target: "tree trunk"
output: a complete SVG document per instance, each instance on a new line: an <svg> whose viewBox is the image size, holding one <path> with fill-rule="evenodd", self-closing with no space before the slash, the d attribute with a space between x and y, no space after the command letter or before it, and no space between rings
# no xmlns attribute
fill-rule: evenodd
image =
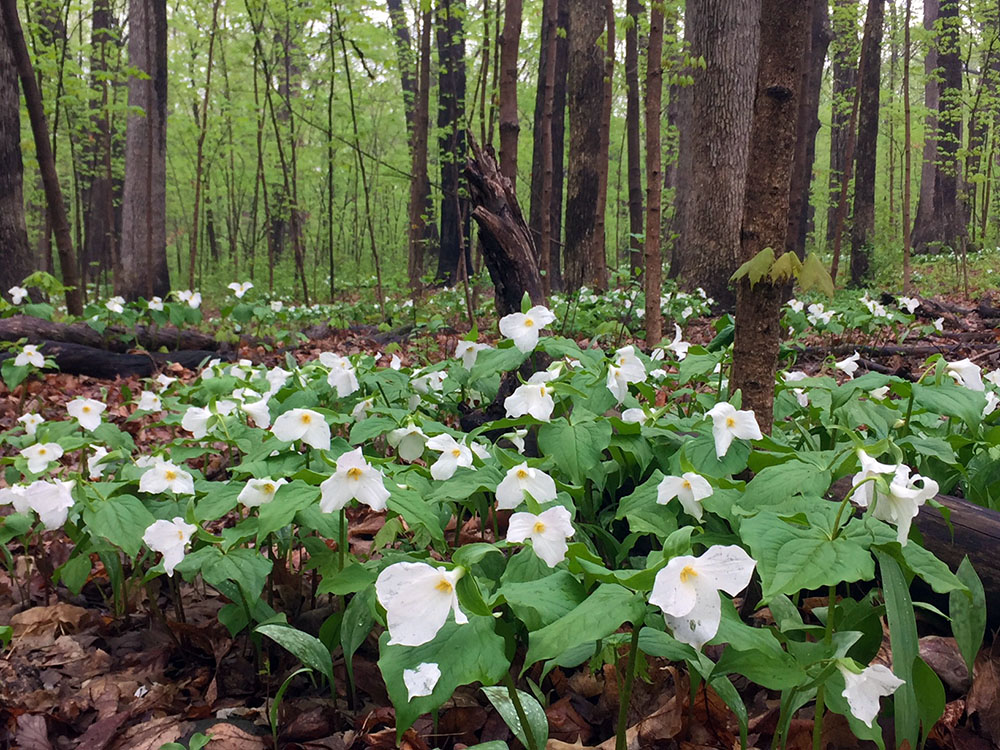
<svg viewBox="0 0 1000 750"><path fill-rule="evenodd" d="M466 138L464 129L466 82L464 30L465 0L439 0L437 7L437 42L439 58L439 70L438 118L442 200L440 215L440 250L436 277L439 283L450 286L455 283L460 257L467 252L467 244L463 241L467 236L467 201L460 196L464 183L462 173L466 152Z"/></svg>
<svg viewBox="0 0 1000 750"><path fill-rule="evenodd" d="M663 75L662 67L664 14L662 4L653 1L651 7L647 62L647 85L645 109L646 143L647 207L644 246L644 262L645 330L647 347L653 347L659 344L662 337L662 316L660 303L662 280L662 261L660 236L661 226L662 176L661 139L660 118L661 114Z"/></svg>
<svg viewBox="0 0 1000 750"><path fill-rule="evenodd" d="M539 226L533 240L537 237L536 248L537 263L541 274L543 291L550 291L550 255L548 251L552 243L553 212L552 208L554 155L552 134L553 124L553 100L556 58L556 29L558 21L558 5L556 0L546 0L543 6L540 77L536 101L535 141L533 151L533 162L531 212L536 213ZM539 193L535 195L536 185ZM540 102L541 110L536 107Z"/></svg>
<svg viewBox="0 0 1000 750"><path fill-rule="evenodd" d="M813 208L809 199L815 158L816 136L821 125L818 114L822 84L823 70L830 34L828 7L826 1L813 2L811 29L806 56L807 63L802 69L802 85L798 118L795 158L791 181L790 194L789 223L785 246L786 252L793 252L803 259Z"/></svg>
<svg viewBox="0 0 1000 750"><path fill-rule="evenodd" d="M723 308L731 308L735 297L727 282L737 266L740 243L740 228L743 218L748 156L758 56L760 0L707 0L688 4L685 31L692 56L704 58L705 66L692 70L691 103L682 122L678 183L683 218L670 272L687 289L701 288Z"/></svg>
<svg viewBox="0 0 1000 750"><path fill-rule="evenodd" d="M15 0L0 0L0 5L6 37L21 84L30 121L51 224L55 235L63 282L69 288L65 295L67 308L70 314L83 315L83 298L78 275L78 268L50 141L43 103L21 28Z"/></svg>
<svg viewBox="0 0 1000 750"><path fill-rule="evenodd" d="M828 248L833 244L842 177L846 171L846 150L857 81L859 48L858 27L858 0L833 0L831 49L832 67L831 136L828 192L829 198L826 227L826 240Z"/></svg>
<svg viewBox="0 0 1000 750"><path fill-rule="evenodd" d="M428 165L429 110L431 28L433 24L433 15L429 6L422 14L420 30L420 48L415 107L413 117L411 184L409 196L408 274L411 291L419 290L424 270L424 259L429 239L433 233L434 222L430 214L432 210Z"/></svg>
<svg viewBox="0 0 1000 750"><path fill-rule="evenodd" d="M20 98L13 52L8 41L9 35L5 14L0 14L0 294L9 300L8 289L21 283L33 270L33 258L27 235L23 198L23 167L21 149L20 111Z"/></svg>
<svg viewBox="0 0 1000 750"><path fill-rule="evenodd" d="M517 73L518 51L522 18L522 0L507 0L505 6L503 32L500 43L499 115L500 153L500 170L511 182L512 189L516 189L519 124L518 116L517 83Z"/></svg>
<svg viewBox="0 0 1000 750"><path fill-rule="evenodd" d="M934 219L934 191L937 155L937 116L940 100L939 84L936 72L938 67L937 46L935 39L935 29L939 14L939 0L923 0L923 22L928 38L924 61L924 105L927 113L924 125L924 145L922 155L921 172L916 213L911 237L914 248L920 243L925 242L924 236L929 233L923 228L932 226Z"/></svg>
<svg viewBox="0 0 1000 750"><path fill-rule="evenodd" d="M763 0L760 15L760 54L750 151L740 261L748 260L767 247L783 249L788 227L789 193L793 166L802 81L802 72L811 24L813 0L791 3L781 0ZM772 424L775 373L781 336L780 311L786 286L762 279L752 288L745 276L737 282L737 298L733 372L730 388L742 390L742 408L753 410L762 431L769 432Z"/></svg>
<svg viewBox="0 0 1000 750"><path fill-rule="evenodd" d="M130 76L128 86L129 113L126 132L126 156L120 272L115 280L115 292L131 300L141 297L165 296L171 291L166 254L166 141L167 63L166 0L129 0L129 65L147 77Z"/></svg>
<svg viewBox="0 0 1000 750"><path fill-rule="evenodd" d="M606 263L598 254L604 246L596 235L601 172L601 116L604 94L604 56L596 43L605 25L605 4L589 0L570 0L568 95L569 101L570 161L567 185L565 271L565 282L568 290L575 291L584 286L600 288L602 279L606 280Z"/></svg>
<svg viewBox="0 0 1000 750"><path fill-rule="evenodd" d="M631 272L634 277L641 273L644 265L643 230L643 215L641 159L638 57L638 25L641 8L639 0L627 0L626 12L628 17L625 34L626 118L627 157L628 167L629 255Z"/></svg>
<svg viewBox="0 0 1000 750"><path fill-rule="evenodd" d="M945 247L957 252L966 233L966 224L958 194L959 170L958 152L962 139L962 60L960 55L959 34L961 20L959 0L940 0L938 20L939 33L936 41L939 84L939 97L937 117L937 149L933 173L932 212L921 214L919 206L913 234L913 245L916 252L937 251ZM921 198L925 195L922 185Z"/></svg>
<svg viewBox="0 0 1000 750"><path fill-rule="evenodd" d="M562 290L564 286L562 270L562 261L564 244L563 229L565 172L565 141L568 88L569 44L568 32L569 24L569 0L558 0L558 9L555 70L553 90L552 143L553 160L551 217L552 227L552 241L549 253L549 270L548 287L553 290Z"/></svg>
<svg viewBox="0 0 1000 750"><path fill-rule="evenodd" d="M911 173L912 165L911 142L910 72L911 34L910 30L911 16L911 0L906 0L904 23L903 83L904 133L902 216L903 238L903 290L905 295L911 295L911 224L910 220L911 202Z"/></svg>
<svg viewBox="0 0 1000 750"><path fill-rule="evenodd" d="M610 127L613 90L612 86L615 60L615 13L612 0L605 0L605 37L603 91L600 130L598 192L594 241L595 266L598 272L597 288L603 290L608 288L608 270L606 242L607 199L610 162Z"/></svg>
<svg viewBox="0 0 1000 750"><path fill-rule="evenodd" d="M862 286L868 281L875 230L875 188L878 133L881 60L880 50L882 41L884 21L884 0L869 0L865 24L864 39L873 53L862 53L862 66L859 70L859 97L858 124L855 151L853 218L851 228L851 283L856 286Z"/></svg>
<svg viewBox="0 0 1000 750"><path fill-rule="evenodd" d="M401 0L386 0L386 5L390 18L400 74L400 79L403 95L405 123L412 153L412 140L415 128L417 89L417 74L415 70L414 58L409 28Z"/></svg>

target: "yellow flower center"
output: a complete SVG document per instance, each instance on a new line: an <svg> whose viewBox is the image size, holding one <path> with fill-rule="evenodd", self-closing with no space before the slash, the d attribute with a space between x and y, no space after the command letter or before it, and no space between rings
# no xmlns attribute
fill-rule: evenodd
<svg viewBox="0 0 1000 750"><path fill-rule="evenodd" d="M734 418L732 417L727 417L726 422L726 426L729 428L733 428L736 426L736 422Z"/></svg>
<svg viewBox="0 0 1000 750"><path fill-rule="evenodd" d="M273 494L276 490L276 489L273 483L265 483L263 489L266 494Z"/></svg>
<svg viewBox="0 0 1000 750"><path fill-rule="evenodd" d="M527 327L533 327L534 323L534 321L530 318L525 318L524 321L524 326Z"/></svg>
<svg viewBox="0 0 1000 750"><path fill-rule="evenodd" d="M90 413L92 407L85 405L82 408L82 412L85 413Z"/></svg>
<svg viewBox="0 0 1000 750"><path fill-rule="evenodd" d="M457 448L456 448L451 451L453 456L453 457L458 458L461 456L461 450Z"/></svg>
<svg viewBox="0 0 1000 750"><path fill-rule="evenodd" d="M311 415L307 414L302 414L300 418L301 423L306 424L310 424L312 420Z"/></svg>
<svg viewBox="0 0 1000 750"><path fill-rule="evenodd" d="M454 588L451 582L446 578L442 577L436 585L435 589L444 593L451 593Z"/></svg>
<svg viewBox="0 0 1000 750"><path fill-rule="evenodd" d="M690 481L685 479L682 484L683 488L686 489L691 489L691 485Z"/></svg>
<svg viewBox="0 0 1000 750"><path fill-rule="evenodd" d="M355 480L359 480L363 474L362 469L355 467L351 467L347 472L347 476Z"/></svg>
<svg viewBox="0 0 1000 750"><path fill-rule="evenodd" d="M45 455L47 452L48 451L44 448L39 448L38 453L40 455Z"/></svg>
<svg viewBox="0 0 1000 750"><path fill-rule="evenodd" d="M533 527L533 533L539 534L544 533L546 529L546 525L541 521L537 521Z"/></svg>
<svg viewBox="0 0 1000 750"><path fill-rule="evenodd" d="M543 385L539 388L539 392L542 397L544 397L547 395L547 391L546 387Z"/></svg>
<svg viewBox="0 0 1000 750"><path fill-rule="evenodd" d="M680 579L682 583L688 583L692 579L697 577L698 573L690 566L685 566L682 570L680 574Z"/></svg>
<svg viewBox="0 0 1000 750"><path fill-rule="evenodd" d="M184 531L179 529L177 532L177 536L179 540L183 540L184 538Z"/></svg>
<svg viewBox="0 0 1000 750"><path fill-rule="evenodd" d="M517 474L516 473L517 478L522 480L527 478L528 477L528 473L526 470L522 469L518 469Z"/></svg>
<svg viewBox="0 0 1000 750"><path fill-rule="evenodd" d="M167 481L172 481L176 480L178 475L175 471L171 470L166 470L164 476Z"/></svg>

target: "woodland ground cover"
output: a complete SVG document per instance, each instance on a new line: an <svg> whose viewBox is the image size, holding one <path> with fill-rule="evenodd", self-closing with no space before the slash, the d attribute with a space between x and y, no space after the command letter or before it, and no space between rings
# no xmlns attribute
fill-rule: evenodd
<svg viewBox="0 0 1000 750"><path fill-rule="evenodd" d="M1 623L5 740L23 746L150 747L207 733L215 746L405 747L599 744L635 747L675 742L714 747L857 743L961 746L991 737L989 657L968 684L987 624L983 585L968 562L952 570L921 544L920 517L936 511L939 491L994 508L999 502L996 352L947 341L956 317L930 313L932 301L844 291L834 299L792 299L783 311L787 338L771 434L765 435L728 386L733 321L704 319L705 296L664 292L663 309L679 326L670 344L646 353L628 341L642 298L625 289L531 308L463 334L444 326L469 308L460 290L393 307L413 322L420 338L378 345L358 329L282 351L243 347L233 361L210 361L196 373L174 368L146 381L95 382L41 371L45 355L29 345L16 346L5 361L0 535L5 543ZM302 321L362 318L364 299L336 308L303 309L235 284L230 296L205 299L191 290L151 304L105 299L86 311L92 325L174 322L291 344ZM875 372L866 347L932 340L943 352ZM58 311L37 303L26 312L52 316ZM809 356L819 343L834 351L844 355Z"/></svg>

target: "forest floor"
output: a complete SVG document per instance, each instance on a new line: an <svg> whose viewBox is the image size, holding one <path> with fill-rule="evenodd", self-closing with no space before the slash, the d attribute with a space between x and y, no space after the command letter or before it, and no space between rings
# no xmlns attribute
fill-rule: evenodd
<svg viewBox="0 0 1000 750"><path fill-rule="evenodd" d="M233 640L215 616L226 601L212 589L180 583L181 607L163 611L149 605L159 589L133 586L127 614L115 616L108 600L108 576L99 563L79 597L49 583L51 572L69 557L71 542L62 531L44 532L28 551L14 545L15 573L0 572L0 622L14 626L13 642L0 653L0 746L36 750L77 747L88 750L156 750L169 741L188 744L197 732L212 736L211 750L255 750L273 747L268 715L272 697L289 669L288 656L278 649L258 653L245 633ZM279 747L340 750L397 747L393 714L377 665L378 644L371 635L354 656L356 695L349 695L343 659L335 662L337 699L321 692L304 675L296 678L280 706ZM715 694L700 687L692 697L684 666L649 658L631 700L629 747L739 748L736 718ZM921 653L947 685L947 709L928 739L930 748L987 749L1000 743L1000 645L990 632L971 680L952 638L932 635L921 638ZM586 667L553 671L545 684L551 748L614 747L613 730L618 709L618 682L613 662L593 673ZM170 436L168 428L130 420L121 389L143 390L139 381L112 381L50 373L12 394L0 387L0 429L9 428L28 407L47 418L61 419L67 401L77 396L96 397L108 404L107 417L132 433L139 451ZM406 732L401 746L414 750L461 747L498 739L517 746L501 716L473 688L461 689L436 717L425 716ZM978 315L946 312L948 336L909 344L937 347L949 359L972 357L987 370L999 366L997 330ZM314 606L317 598L304 595L296 560L289 570L279 571L274 594L300 629L315 632L335 605ZM768 747L778 715L777 694L740 684L750 714L750 746ZM379 349L364 333L342 332L295 349L294 356L302 362L328 350L346 354ZM364 558L385 515L358 509L349 512L351 551ZM440 334L400 345L401 359L440 359L452 356L457 335ZM827 354L863 344L852 331L841 340L816 339L797 365L813 373ZM864 361L900 373L918 373L926 354L865 354ZM822 735L826 747L858 747L843 717L829 715ZM788 747L801 750L812 746L813 720L801 710L788 735ZM715 334L707 321L687 326L687 339L704 344ZM276 353L244 346L238 356L270 364L281 361ZM470 522L460 533L471 541L484 533ZM955 298L947 301L956 309L973 309L973 303ZM178 367L170 374L190 379L195 375ZM754 616L766 624L770 614L764 609ZM818 597L810 606L826 606Z"/></svg>

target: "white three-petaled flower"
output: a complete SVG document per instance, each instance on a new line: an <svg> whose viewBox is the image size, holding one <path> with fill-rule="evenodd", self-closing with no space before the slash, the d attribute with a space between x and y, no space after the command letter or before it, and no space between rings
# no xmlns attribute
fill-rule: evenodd
<svg viewBox="0 0 1000 750"><path fill-rule="evenodd" d="M863 507L867 507L872 501L876 489L872 482L866 481L881 475L892 474L896 471L897 465L884 464L871 457L864 449L858 449L857 453L861 466L861 470L853 476L852 487L857 488L853 500Z"/></svg>
<svg viewBox="0 0 1000 750"><path fill-rule="evenodd" d="M948 375L952 377L956 383L968 389L981 392L986 389L981 376L981 368L966 357L965 359L947 363L945 369Z"/></svg>
<svg viewBox="0 0 1000 750"><path fill-rule="evenodd" d="M527 313L516 312L504 316L499 323L499 330L507 338L512 339L516 348L525 353L533 351L537 345L540 329L555 321L556 316L544 306L536 305L529 309Z"/></svg>
<svg viewBox="0 0 1000 750"><path fill-rule="evenodd" d="M399 562L388 566L379 574L375 584L377 599L386 611L388 632L390 636L389 644L408 646L417 646L431 641L447 620L449 612L454 612L455 622L460 625L468 623L468 619L460 608L455 588L464 571L461 567L451 571L419 562Z"/></svg>
<svg viewBox="0 0 1000 750"><path fill-rule="evenodd" d="M681 556L671 559L666 566L657 573L649 601L663 610L666 621L676 639L699 649L717 634L721 618L720 590L734 596L748 585L756 563L740 546L713 546L699 557Z"/></svg>
<svg viewBox="0 0 1000 750"><path fill-rule="evenodd" d="M556 505L537 515L526 512L515 513L510 517L506 541L514 543L521 543L530 539L534 553L550 567L554 567L565 558L568 547L566 539L574 535L571 513L564 507Z"/></svg>
<svg viewBox="0 0 1000 750"><path fill-rule="evenodd" d="M713 419L713 435L715 443L717 458L722 459L727 453L730 446L735 438L746 439L762 439L762 434L752 410L737 410L727 402L719 402L706 413Z"/></svg>
<svg viewBox="0 0 1000 750"><path fill-rule="evenodd" d="M27 435L32 436L36 434L37 427L45 421L44 418L37 414L33 413L27 413L18 417L17 421L23 424Z"/></svg>
<svg viewBox="0 0 1000 750"><path fill-rule="evenodd" d="M876 492L875 506L873 516L897 527L897 540L901 546L906 546L908 539L909 529L921 506L928 500L937 494L939 486L935 480L918 474L911 475L911 470L904 463L894 467L893 477L889 484L889 493ZM858 504L867 507L869 498L859 493L855 499Z"/></svg>
<svg viewBox="0 0 1000 750"><path fill-rule="evenodd" d="M148 548L163 555L163 565L168 577L172 577L175 568L184 558L186 546L197 529L195 525L187 523L181 517L175 517L172 521L162 520L157 520L146 529L142 539Z"/></svg>
<svg viewBox="0 0 1000 750"><path fill-rule="evenodd" d="M14 361L14 365L19 367L29 365L40 367L44 367L44 357L39 351L36 345L27 344L23 348L15 357Z"/></svg>
<svg viewBox="0 0 1000 750"><path fill-rule="evenodd" d="M679 476L665 476L657 488L657 504L666 505L671 500L676 497L686 512L698 521L701 521L703 513L700 501L713 495L713 488L705 478L693 472L686 472Z"/></svg>
<svg viewBox="0 0 1000 750"><path fill-rule="evenodd" d="M449 434L440 434L428 439L426 443L426 447L441 454L437 461L429 468L433 479L444 480L451 478L459 467L471 467L473 460L473 454L470 448L463 443L458 442Z"/></svg>
<svg viewBox="0 0 1000 750"><path fill-rule="evenodd" d="M551 476L539 469L530 467L524 462L508 470L504 478L498 485L496 490L497 510L513 510L524 501L526 493L539 503L546 503L555 499L557 493L554 481Z"/></svg>
<svg viewBox="0 0 1000 750"><path fill-rule="evenodd" d="M150 411L158 411L162 410L162 402L159 395L152 391L143 391L140 396L137 406L137 410Z"/></svg>
<svg viewBox="0 0 1000 750"><path fill-rule="evenodd" d="M28 470L34 474L39 474L47 469L50 463L57 460L63 456L63 448L57 443L37 443L21 450L19 454L27 460Z"/></svg>
<svg viewBox="0 0 1000 750"><path fill-rule="evenodd" d="M20 305L28 295L28 291L26 288L18 286L13 286L8 290L11 300L14 305Z"/></svg>
<svg viewBox="0 0 1000 750"><path fill-rule="evenodd" d="M462 340L458 342L455 352L455 357L462 359L463 367L467 370L471 370L475 363L479 352L491 349L489 345L471 341Z"/></svg>
<svg viewBox="0 0 1000 750"><path fill-rule="evenodd" d="M554 407L554 400L552 394L552 388L547 384L548 372L534 374L528 381L517 388L504 402L507 417L512 419L521 417L527 414L541 421L549 421Z"/></svg>
<svg viewBox="0 0 1000 750"><path fill-rule="evenodd" d="M272 433L280 440L287 442L301 440L306 444L318 450L330 450L330 428L321 414L309 409L297 408L287 411L276 418L271 429Z"/></svg>
<svg viewBox="0 0 1000 750"><path fill-rule="evenodd" d="M246 281L248 282L232 282L226 287L233 291L234 295L238 298L241 298L254 286L252 282Z"/></svg>
<svg viewBox="0 0 1000 750"><path fill-rule="evenodd" d="M99 401L87 398L77 398L67 404L67 411L71 417L76 418L80 425L85 429L89 431L95 430L102 422L101 415L106 409L106 405Z"/></svg>
<svg viewBox="0 0 1000 750"><path fill-rule="evenodd" d="M895 676L890 669L881 664L871 665L858 674L839 664L838 668L845 680L845 688L842 694L847 701L851 713L870 728L879 712L879 698L891 695L905 682Z"/></svg>
<svg viewBox="0 0 1000 750"><path fill-rule="evenodd" d="M168 490L176 494L194 494L193 478L191 474L172 463L155 458L140 479L139 491L151 494L158 494Z"/></svg>
<svg viewBox="0 0 1000 750"><path fill-rule="evenodd" d="M377 512L385 509L390 494L384 485L384 476L382 471L371 466L364 457L360 447L343 454L337 459L335 473L320 484L322 495L319 508L324 512L328 513L343 509L350 500L355 499L367 505Z"/></svg>
<svg viewBox="0 0 1000 750"><path fill-rule="evenodd" d="M835 367L845 373L848 377L853 379L855 373L859 367L860 354L856 351L849 357L835 363Z"/></svg>
<svg viewBox="0 0 1000 750"><path fill-rule="evenodd" d="M406 426L393 430L387 434L387 440L390 446L396 449L398 457L406 461L414 461L422 456L427 437L421 428L409 421Z"/></svg>
<svg viewBox="0 0 1000 750"><path fill-rule="evenodd" d="M339 397L343 398L355 392L359 387L355 369L348 358L329 352L323 352L320 356L320 363L329 370L327 381L330 386L336 390Z"/></svg>
<svg viewBox="0 0 1000 750"><path fill-rule="evenodd" d="M74 502L71 492L76 481L65 481L57 480L52 482L44 481L37 481L26 487L20 495L14 495L14 508L19 512L24 512L29 509L37 513L39 519L45 528L50 530L62 527L67 519L69 509L73 506Z"/></svg>
<svg viewBox="0 0 1000 750"><path fill-rule="evenodd" d="M246 507L258 507L273 501L277 490L288 481L283 478L272 480L269 476L259 479L250 479L238 495L238 501Z"/></svg>
<svg viewBox="0 0 1000 750"><path fill-rule="evenodd" d="M606 382L607 387L615 397L620 404L628 393L628 384L636 382L643 382L647 379L645 367L635 354L634 347L630 345L621 348L616 351L609 369Z"/></svg>
<svg viewBox="0 0 1000 750"><path fill-rule="evenodd" d="M686 342L682 340L682 331L679 325L675 322L675 336L671 343L664 348L675 353L677 360L680 361L686 358L690 343Z"/></svg>

